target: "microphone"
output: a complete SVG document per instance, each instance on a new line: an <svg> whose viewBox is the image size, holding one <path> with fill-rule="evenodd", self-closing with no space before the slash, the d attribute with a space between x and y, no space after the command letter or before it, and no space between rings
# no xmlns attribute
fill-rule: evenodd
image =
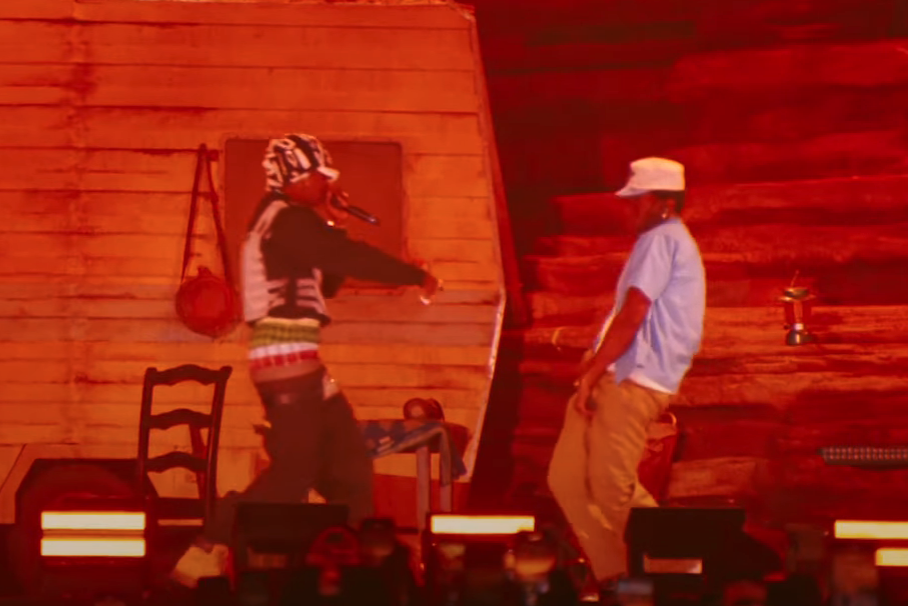
<svg viewBox="0 0 908 606"><path fill-rule="evenodd" d="M346 198L346 193L339 195L332 195L329 202L336 208L340 209L361 220L372 225L379 225L380 223L379 219L367 211L359 207L347 204L342 198Z"/></svg>

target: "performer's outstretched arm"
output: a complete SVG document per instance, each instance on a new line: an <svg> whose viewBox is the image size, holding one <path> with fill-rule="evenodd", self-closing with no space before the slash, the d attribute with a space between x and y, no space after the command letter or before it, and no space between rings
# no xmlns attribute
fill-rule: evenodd
<svg viewBox="0 0 908 606"><path fill-rule="evenodd" d="M271 241L289 259L302 266L317 267L325 273L395 285L423 286L429 276L424 270L407 263L363 242L352 240L342 231L328 226L318 214L308 208L293 206L282 211L275 220L272 231Z"/></svg>

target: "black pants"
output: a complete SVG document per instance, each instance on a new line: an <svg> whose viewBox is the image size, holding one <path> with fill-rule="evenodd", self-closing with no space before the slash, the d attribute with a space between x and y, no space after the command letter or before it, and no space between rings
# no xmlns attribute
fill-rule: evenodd
<svg viewBox="0 0 908 606"><path fill-rule="evenodd" d="M310 490L314 488L329 502L349 506L351 525L374 514L372 460L349 402L341 392L325 400L323 386L324 370L298 378L255 384L265 407L266 417L271 426L265 437L265 447L271 460L270 466L257 477L243 493L230 492L218 501L214 517L206 526L205 537L212 542L229 544L237 505L241 502L295 503L306 502Z"/></svg>

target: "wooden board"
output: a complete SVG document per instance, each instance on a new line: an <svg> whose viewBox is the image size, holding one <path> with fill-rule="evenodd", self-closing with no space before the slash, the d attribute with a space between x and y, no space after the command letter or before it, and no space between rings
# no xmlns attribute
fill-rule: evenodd
<svg viewBox="0 0 908 606"><path fill-rule="evenodd" d="M385 3L381 5L306 5L304 10L292 4L268 3L263 10L256 2L233 4L227 12L219 6L206 3L173 5L165 12L149 6L116 0L94 0L75 4L74 16L81 21L209 24L289 26L309 26L342 25L353 28L432 29L468 29L472 23L468 12L440 2L431 2L415 5L405 1Z"/></svg>
<svg viewBox="0 0 908 606"><path fill-rule="evenodd" d="M216 24L166 24L91 22L80 24L35 21L25 22L0 21L0 51L6 56L15 56L18 63L73 63L87 60L106 65L180 65L204 67L216 66L337 69L456 70L472 72L473 67L468 28L446 29L355 27L343 24L269 28L269 36L263 36L261 25L239 24L227 27ZM30 40L33 44L16 47L17 40ZM373 48L382 48L384 52L376 53ZM279 53L273 52L276 47L284 50Z"/></svg>
<svg viewBox="0 0 908 606"><path fill-rule="evenodd" d="M0 190L80 190L175 193L188 193L194 168L195 152L189 149L160 151L148 150L29 149L3 148L0 152L0 161L20 169L13 173L6 173L0 183ZM464 156L434 155L410 156L405 174L406 192L418 199L449 196L482 198L489 195L483 157L477 154Z"/></svg>
<svg viewBox="0 0 908 606"><path fill-rule="evenodd" d="M467 29L471 24L464 11L447 9L443 4L412 5L407 3L384 3L380 6L366 5L306 5L304 10L291 4L270 3L264 9L256 3L230 0L230 10L223 10L220 3L197 3L175 4L162 11L157 7L116 0L90 0L86 1L62 0L10 0L3 5L0 19L59 19L74 18L79 21L86 21L140 23L299 26L345 25L351 27L370 27L448 29Z"/></svg>
<svg viewBox="0 0 908 606"><path fill-rule="evenodd" d="M250 427L262 414L245 365L248 331L243 327L219 343L190 332L174 317L173 296L178 283L195 148L203 142L218 150L229 137L262 138L309 128L323 140L397 142L403 148L404 223L407 255L424 259L447 286L433 306L420 305L412 288L364 292L347 289L331 305L335 323L324 331L323 356L362 418L399 418L406 399L430 396L441 401L451 419L477 437L481 432L503 302L486 136L473 27L470 12L447 4L412 6L144 3L117 0L10 2L0 8L0 48L16 59L0 65L0 103L9 110L1 131L0 163L13 168L0 177L0 204L16 219L0 229L0 332L11 357L0 363L0 442L132 444L144 368L190 362L234 366L225 416L225 447L257 449L260 441ZM204 210L196 231L192 269L205 264L218 271L211 218ZM178 387L158 394L163 406L203 406L208 390ZM477 440L464 455L471 470ZM59 428L34 418L37 409L44 420L65 421ZM408 466L390 464L396 474Z"/></svg>
<svg viewBox="0 0 908 606"><path fill-rule="evenodd" d="M326 110L380 112L455 112L470 113L476 111L475 76L471 71L324 70L299 68L271 68L249 69L226 67L143 66L142 70L136 70L134 66L90 64L70 67L62 64L1 64L0 69L0 85L40 82L35 97L8 98L8 103L49 103L66 100L76 104L107 107L143 107L154 106L192 110L203 109ZM170 83L167 87L151 85L153 81ZM387 95L388 90L407 91L398 95ZM445 90L448 94L439 97L437 90Z"/></svg>
<svg viewBox="0 0 908 606"><path fill-rule="evenodd" d="M349 112L330 110L198 109L147 107L122 108L114 107L77 107L54 105L4 105L4 112L9 118L0 128L7 146L54 148L79 145L95 149L118 148L174 150L194 148L202 139L217 148L226 136L267 136L274 133L298 129L303 122L318 124L319 135L327 140L384 139L400 141L408 154L471 154L482 144L477 116L468 114L385 112ZM43 136L36 139L30 125L42 128ZM122 132L132 132L135 136L123 141ZM79 125L77 132L65 127ZM11 97L3 96L0 100L1 104Z"/></svg>

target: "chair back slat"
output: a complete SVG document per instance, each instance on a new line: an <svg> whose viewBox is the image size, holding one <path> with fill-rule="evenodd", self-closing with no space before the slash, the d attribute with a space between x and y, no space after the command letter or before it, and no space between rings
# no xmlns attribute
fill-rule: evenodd
<svg viewBox="0 0 908 606"><path fill-rule="evenodd" d="M217 495L217 464L220 432L227 384L233 370L231 366L224 366L217 370L205 368L194 364L186 364L163 370L151 367L145 370L140 416L137 464L138 485L144 497L148 497L148 474L176 468L184 468L196 473L197 484L206 520L210 517ZM159 386L172 386L186 382L193 382L214 387L209 414L182 408L157 414L153 414L153 397L155 388ZM163 430L182 425L189 427L193 453L173 452L149 459L150 435L152 429ZM201 430L207 430L207 440L201 440Z"/></svg>

